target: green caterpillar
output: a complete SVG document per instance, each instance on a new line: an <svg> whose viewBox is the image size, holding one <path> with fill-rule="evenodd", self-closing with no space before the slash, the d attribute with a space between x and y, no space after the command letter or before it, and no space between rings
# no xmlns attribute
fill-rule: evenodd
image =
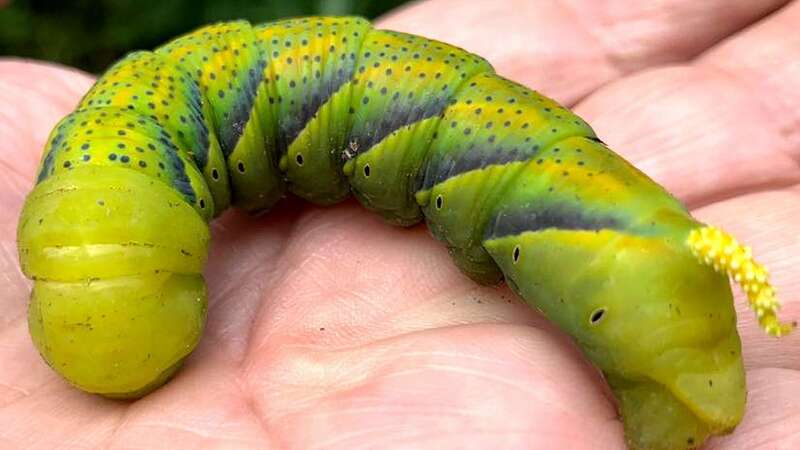
<svg viewBox="0 0 800 450"><path fill-rule="evenodd" d="M288 191L317 204L335 204L351 194L394 224L407 226L425 219L434 235L446 243L458 268L481 284L502 281L571 336L605 376L618 400L627 438L632 448L677 449L700 445L709 435L730 432L742 418L746 392L739 337L727 273L744 287L765 331L780 336L792 328L776 320L778 304L764 270L741 245L720 230L698 223L675 198L604 145L584 121L550 99L496 75L486 60L449 45L408 34L374 29L363 18L308 17L253 26L243 21L215 24L179 38L152 52L134 52L114 65L51 134L34 189L28 197L18 227L19 258L25 275L34 280L28 320L33 341L46 361L77 388L111 397L139 397L160 386L174 373L199 340L206 316L206 286L202 275L209 242L208 222L231 205L251 211L267 210Z"/></svg>

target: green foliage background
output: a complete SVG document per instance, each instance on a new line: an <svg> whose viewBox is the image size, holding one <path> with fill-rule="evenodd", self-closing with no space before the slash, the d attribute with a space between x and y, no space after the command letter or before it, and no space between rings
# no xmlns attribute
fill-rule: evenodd
<svg viewBox="0 0 800 450"><path fill-rule="evenodd" d="M335 15L352 14L373 18L409 0L159 0L77 0L57 1L35 0L0 0L0 54L50 60L77 67L95 73L101 72L114 61L131 50L152 48L171 38L213 21L241 18L257 23L293 16L316 14L328 14Z"/></svg>

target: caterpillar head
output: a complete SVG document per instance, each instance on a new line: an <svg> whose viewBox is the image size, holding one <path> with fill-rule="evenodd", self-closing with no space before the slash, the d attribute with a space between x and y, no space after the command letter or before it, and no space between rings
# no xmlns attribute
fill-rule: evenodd
<svg viewBox="0 0 800 450"><path fill-rule="evenodd" d="M31 337L45 361L72 384L86 391L117 398L137 398L163 384L198 343L205 322L207 292L201 271L207 255L208 227L203 218L170 187L133 170L90 166L49 177L30 194L20 218L18 239L21 265L24 273L34 279L28 314Z"/></svg>
<svg viewBox="0 0 800 450"><path fill-rule="evenodd" d="M751 249L738 243L732 236L713 226L703 226L692 230L689 234L687 244L696 258L702 263L713 268L717 272L726 274L733 280L739 284L747 296L750 306L754 311L761 327L769 334L778 337L788 334L795 327L796 323L781 323L777 317L777 312L780 308L775 289L770 285L768 272L765 267L754 260Z"/></svg>

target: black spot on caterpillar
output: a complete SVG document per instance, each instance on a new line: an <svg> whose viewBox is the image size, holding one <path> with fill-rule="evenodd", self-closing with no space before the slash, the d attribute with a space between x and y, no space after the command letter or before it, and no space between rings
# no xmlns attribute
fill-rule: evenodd
<svg viewBox="0 0 800 450"><path fill-rule="evenodd" d="M32 339L50 365L79 388L113 397L138 397L164 384L198 342L206 315L206 291L202 273L208 251L208 221L231 205L252 211L269 209L288 190L314 203L333 204L353 193L366 207L403 226L426 220L433 234L447 244L457 266L480 283L505 279L511 288L575 339L589 359L602 370L619 401L628 441L633 448L685 448L732 429L742 417L745 395L740 347L727 272L743 282L766 331L780 336L791 328L776 321L777 304L763 268L730 236L695 221L678 201L607 148L584 121L543 95L498 76L486 61L457 47L407 34L375 29L362 19L320 17L289 20L254 26L242 21L216 24L194 31L151 52L136 52L116 63L54 130L19 223L20 260L24 273L34 281L29 318ZM688 325L706 330L702 338L686 329Z"/></svg>

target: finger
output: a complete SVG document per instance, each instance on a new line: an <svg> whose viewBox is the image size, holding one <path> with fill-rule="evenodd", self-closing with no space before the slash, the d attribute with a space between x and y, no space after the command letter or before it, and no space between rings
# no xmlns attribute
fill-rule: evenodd
<svg viewBox="0 0 800 450"><path fill-rule="evenodd" d="M460 46L485 57L494 64L500 74L541 91L561 102L570 104L598 87L627 73L667 62L687 61L720 40L782 6L789 0L715 0L700 2L689 0L665 0L657 2L632 2L624 0L609 0L598 2L589 0L507 1L477 0L466 3L458 0L433 0L416 3L392 13L378 21L379 26L423 35Z"/></svg>
<svg viewBox="0 0 800 450"><path fill-rule="evenodd" d="M792 148L790 155L796 161L800 161L800 89L800 66L796 63L800 57L800 36L797 32L797 28L800 23L800 1L795 1L791 5L768 19L724 43L713 48L703 55L698 62L701 66L712 67L724 72L750 91L776 129L790 142Z"/></svg>
<svg viewBox="0 0 800 450"><path fill-rule="evenodd" d="M716 203L692 212L701 220L720 225L743 242L752 243L755 258L770 269L770 278L783 305L779 315L785 321L800 321L800 280L797 276L800 261L800 186L791 189L761 192ZM779 339L768 336L760 329L753 313L747 306L747 301L741 290L734 286L739 331L743 342L743 356L747 368L779 367L800 370L800 333L795 332Z"/></svg>
<svg viewBox="0 0 800 450"><path fill-rule="evenodd" d="M732 39L691 65L654 69L618 81L596 92L576 108L593 126L600 136L614 148L690 205L696 206L739 193L791 185L800 182L800 110L794 107L800 99L800 74L796 62L800 56L800 39L786 29L800 22L800 2L795 2L748 31ZM764 42L780 42L769 48Z"/></svg>

